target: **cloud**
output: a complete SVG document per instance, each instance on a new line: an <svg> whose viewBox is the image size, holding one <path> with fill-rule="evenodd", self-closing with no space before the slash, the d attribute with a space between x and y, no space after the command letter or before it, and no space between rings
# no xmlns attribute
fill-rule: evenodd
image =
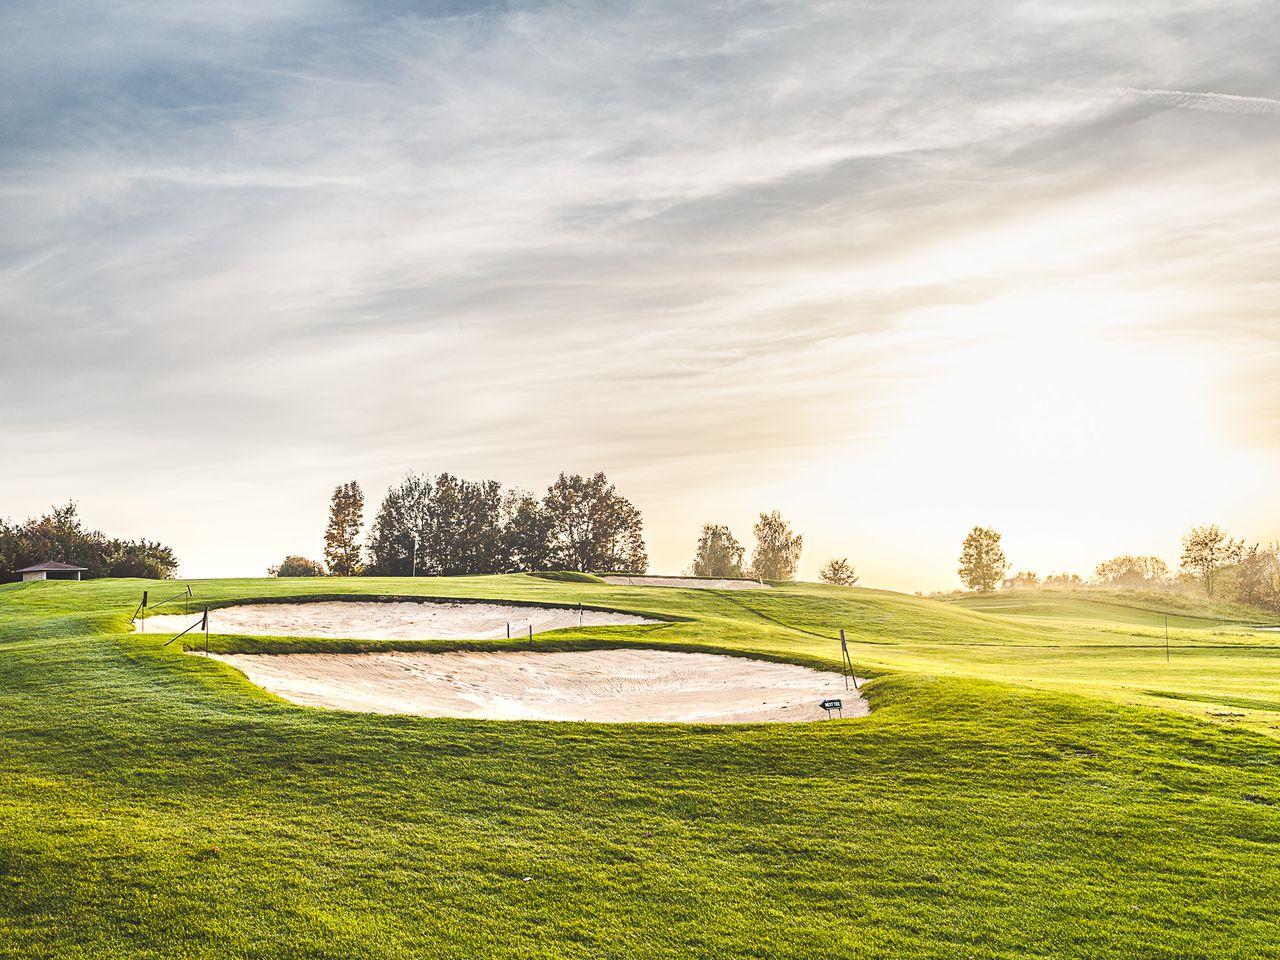
<svg viewBox="0 0 1280 960"><path fill-rule="evenodd" d="M24 470L0 478L9 511L34 511L53 495L81 495L83 462L104 464L95 488L105 510L167 499L184 555L208 556L207 572L277 559L278 541L254 533L248 561L182 515L186 502L234 475L252 506L243 523L309 537L311 503L276 504L280 485L318 494L350 472L377 486L411 468L481 472L531 486L562 464L621 472L641 502L668 503L673 477L688 502L722 502L726 477L750 493L785 490L799 464L911 425L956 347L953 332L1010 303L1045 306L1084 277L1116 338L1145 329L1158 305L1160 331L1216 358L1207 318L1272 317L1275 238L1274 125L1234 116L1276 101L1176 91L1180 88L1273 90L1272 14L1253 5L1194 2L1137 6L1030 4L837 3L418 5L296 0L293 4L110 6L86 15L78 4L9 5L0 20L15 42L0 79L14 93L0 110L0 383L0 439ZM163 450L184 491L152 491L144 450ZM1026 315L1032 330L1075 321Z"/></svg>
<svg viewBox="0 0 1280 960"><path fill-rule="evenodd" d="M1137 101L1158 104L1178 108L1237 114L1280 114L1280 100L1264 97L1205 92L1155 89L1131 89L1124 92Z"/></svg>

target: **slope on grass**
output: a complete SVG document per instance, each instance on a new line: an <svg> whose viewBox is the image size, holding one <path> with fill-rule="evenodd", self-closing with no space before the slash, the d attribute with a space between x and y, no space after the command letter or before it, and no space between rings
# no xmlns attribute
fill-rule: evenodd
<svg viewBox="0 0 1280 960"><path fill-rule="evenodd" d="M1273 612L1239 603L1209 599L1177 592L1115 589L1063 590L1017 589L984 594L978 593L958 594L945 601L964 608L1016 617L1034 617L1062 620L1091 620L1161 626L1167 617L1171 627L1207 628L1230 625L1263 625L1280 623L1280 618Z"/></svg>
<svg viewBox="0 0 1280 960"><path fill-rule="evenodd" d="M208 581L193 584L200 601L342 592L601 603L689 620L609 630L611 641L745 653L832 669L840 663L834 629L846 627L854 660L882 674L866 690L876 710L857 722L717 726L496 723L304 709L269 696L226 665L162 648L163 637L127 632L145 580L0 586L0 957L111 960L176 957L401 960L424 958L708 957L1091 958L1162 960L1191 957L1275 960L1274 893L1280 882L1280 749L1260 714L1205 723L1218 706L1164 697L1199 695L1264 707L1280 698L1280 660L1272 636L1189 627L1173 631L1172 663L1150 625L1008 616L879 591L802 585L736 593L549 583L525 576L436 580ZM592 642L590 630L566 630L533 641L563 649ZM304 649L308 640L243 637L244 648ZM1132 707L1116 703L1138 689L1161 692Z"/></svg>
<svg viewBox="0 0 1280 960"><path fill-rule="evenodd" d="M755 580L726 578L674 577L648 576L607 575L600 578L605 582L617 586L650 587L661 587L710 590L752 590L771 589L767 585Z"/></svg>

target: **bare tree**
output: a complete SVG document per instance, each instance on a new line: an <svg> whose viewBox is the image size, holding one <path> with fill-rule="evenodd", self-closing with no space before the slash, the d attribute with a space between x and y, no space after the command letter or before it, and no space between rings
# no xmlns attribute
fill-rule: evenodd
<svg viewBox="0 0 1280 960"><path fill-rule="evenodd" d="M1243 541L1231 539L1215 525L1194 527L1183 539L1182 568L1199 578L1204 586L1208 597L1212 598L1216 574L1224 567L1239 562L1243 553Z"/></svg>

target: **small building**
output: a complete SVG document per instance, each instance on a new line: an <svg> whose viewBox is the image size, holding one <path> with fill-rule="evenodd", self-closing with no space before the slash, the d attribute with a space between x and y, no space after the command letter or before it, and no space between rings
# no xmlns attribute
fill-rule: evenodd
<svg viewBox="0 0 1280 960"><path fill-rule="evenodd" d="M87 572L87 568L60 562L46 562L26 567L16 572L21 574L23 582L47 580L81 580L83 572Z"/></svg>

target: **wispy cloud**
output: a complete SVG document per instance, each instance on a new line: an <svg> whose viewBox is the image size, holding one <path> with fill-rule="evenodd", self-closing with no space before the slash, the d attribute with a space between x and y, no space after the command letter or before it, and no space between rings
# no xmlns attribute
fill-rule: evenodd
<svg viewBox="0 0 1280 960"><path fill-rule="evenodd" d="M848 3L442 4L426 14L418 5L296 0L288 4L127 6L17 2L0 14L9 55L0 60L0 160L0 438L17 470L0 475L0 510L20 513L72 494L123 517L156 510L196 572L256 570L282 549L308 549L327 486L352 473L376 488L412 467L490 474L530 487L558 467L611 469L650 512L656 558L669 569L683 562L691 514L721 504L741 520L759 500L802 504L805 465L922 423L961 326L1005 339L1004 311L1019 303L1030 329L1086 329L1093 345L1113 342L1087 318L1053 312L1062 297L1110 311L1102 323L1119 338L1152 322L1194 350L1214 341L1209 325L1272 317L1280 192L1270 162L1279 138L1269 99L1179 90L1280 90L1270 42L1280 14L1244 2L1117 5ZM831 540L871 535L846 514L867 470L826 501ZM236 485L241 548L196 518L219 518L220 486ZM872 511L886 527L916 508L905 502ZM944 404L936 429L951 432L956 410Z"/></svg>
<svg viewBox="0 0 1280 960"><path fill-rule="evenodd" d="M1131 89L1123 91L1137 101L1157 104L1179 108L1238 114L1280 114L1280 99L1209 92L1155 89Z"/></svg>

